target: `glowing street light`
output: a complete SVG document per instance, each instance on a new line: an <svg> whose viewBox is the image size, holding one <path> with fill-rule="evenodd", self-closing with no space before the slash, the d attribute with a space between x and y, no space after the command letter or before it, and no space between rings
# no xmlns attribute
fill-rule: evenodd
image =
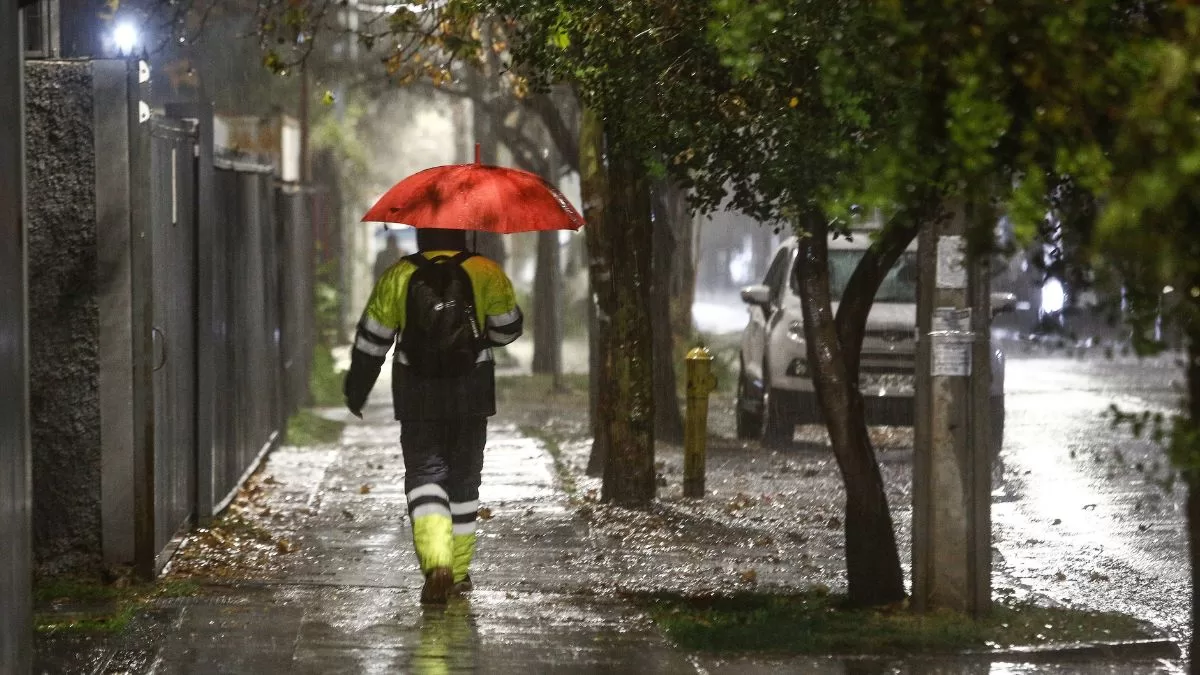
<svg viewBox="0 0 1200 675"><path fill-rule="evenodd" d="M118 53L132 55L139 42L140 38L136 25L131 21L126 20L119 23L115 26L112 35L112 39Z"/></svg>

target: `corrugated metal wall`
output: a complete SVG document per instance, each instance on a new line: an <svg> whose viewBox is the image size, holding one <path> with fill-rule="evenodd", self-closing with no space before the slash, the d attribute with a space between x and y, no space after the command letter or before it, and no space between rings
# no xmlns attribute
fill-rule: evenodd
<svg viewBox="0 0 1200 675"><path fill-rule="evenodd" d="M26 253L23 213L23 123L23 71L17 0L0 0L0 118L6 122L0 126L0 393L0 500L0 595L0 673L25 673L31 670L31 591L30 464L28 435Z"/></svg>

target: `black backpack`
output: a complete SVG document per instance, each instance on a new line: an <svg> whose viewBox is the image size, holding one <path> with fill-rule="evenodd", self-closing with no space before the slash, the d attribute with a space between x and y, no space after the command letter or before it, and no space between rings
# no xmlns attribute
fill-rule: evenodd
<svg viewBox="0 0 1200 675"><path fill-rule="evenodd" d="M417 267L407 285L406 320L399 346L407 356L409 367L418 375L437 378L463 376L473 371L482 345L482 334L477 318L471 281L461 264L475 254L461 251L452 257L439 256L431 260L418 253L404 258Z"/></svg>

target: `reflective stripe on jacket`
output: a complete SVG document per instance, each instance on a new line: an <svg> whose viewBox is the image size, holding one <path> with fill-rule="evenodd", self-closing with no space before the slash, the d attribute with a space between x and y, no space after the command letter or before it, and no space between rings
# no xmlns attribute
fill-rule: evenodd
<svg viewBox="0 0 1200 675"><path fill-rule="evenodd" d="M511 282L498 264L477 254L461 263L471 281L477 315L487 347L479 353L479 365L473 373L461 377L443 378L422 378L409 370L407 356L397 347L393 360L393 390L396 419L422 419L490 415L495 413L493 356L490 347L507 345L519 337L523 330L523 315L516 301ZM403 260L387 270L376 284L357 328L345 390L348 405L353 409L361 408L374 384L388 351L397 344L404 331L408 284L417 266ZM454 251L421 252L427 258L456 255Z"/></svg>
<svg viewBox="0 0 1200 675"><path fill-rule="evenodd" d="M408 283L416 269L415 265L403 260L387 271L376 284L359 325L354 347L373 356L384 357L390 347L402 337L406 316ZM498 264L487 258L476 255L463 262L462 266L471 281L479 326L483 326L488 345L503 346L515 340L522 332L523 316L517 304L511 283ZM428 260L442 255L448 257L455 255L454 251L421 252ZM491 350L487 349L480 353L480 361L492 360ZM396 358L402 363L408 363L405 355L397 349Z"/></svg>

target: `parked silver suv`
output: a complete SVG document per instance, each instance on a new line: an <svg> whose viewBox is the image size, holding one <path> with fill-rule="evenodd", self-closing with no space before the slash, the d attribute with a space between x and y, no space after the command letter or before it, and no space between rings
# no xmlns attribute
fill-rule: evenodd
<svg viewBox="0 0 1200 675"><path fill-rule="evenodd" d="M737 432L740 439L761 438L766 445L790 441L798 424L820 423L821 417L810 373L795 271L798 243L794 236L780 244L761 284L744 288L740 295L749 308L750 318L742 338L737 406ZM911 426L913 419L916 319L917 271L916 242L904 253L881 284L867 322L860 363L860 385L869 424ZM871 242L865 233L851 238L829 238L830 287L832 297L839 300L856 266ZM998 349L992 349L991 403L993 447L998 450L1002 440L1004 421L1004 354ZM1008 297L995 299L994 308L1005 309Z"/></svg>

